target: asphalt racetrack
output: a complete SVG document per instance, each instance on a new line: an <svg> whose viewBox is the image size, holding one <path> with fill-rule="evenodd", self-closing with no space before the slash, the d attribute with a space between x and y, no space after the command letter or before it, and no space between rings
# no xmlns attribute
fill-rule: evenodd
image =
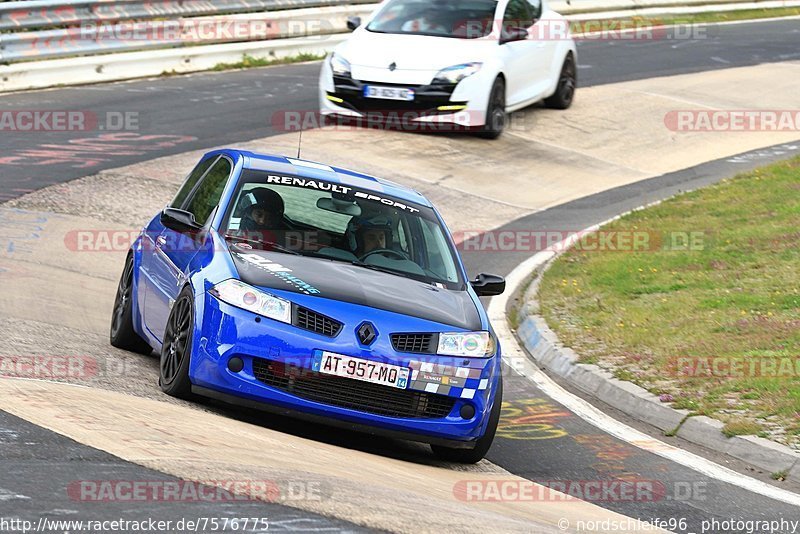
<svg viewBox="0 0 800 534"><path fill-rule="evenodd" d="M284 110L315 110L318 62L261 69L191 75L5 95L0 98L0 110L85 109L102 116L123 112L139 121L136 135L116 132L22 133L0 137L1 202L51 185L167 155L285 134L270 119ZM687 528L670 528L679 532L699 532L702 521L792 519L800 517L798 507L717 480L604 433L540 391L531 381L507 374L504 403L537 424L538 431L500 432L487 458L492 463L516 475L539 482L607 480L633 476L645 481L658 481L667 492L657 500L600 500L595 504L644 521L682 517ZM214 509L197 505L189 510L164 503L148 503L146 510L102 509L71 501L59 488L76 479L151 479L165 476L85 446L0 411L0 439L4 467L0 475L0 515L36 516L48 511L52 516L78 514L109 517L143 515L166 518L225 514L242 517L264 512L272 518L269 530L360 531L356 525L278 505L235 503ZM797 20L711 26L701 38L679 40L580 42L579 47L579 85L583 87L800 59L800 25ZM525 216L506 224L504 228L542 230L587 227L634 208L800 152L800 146L758 151L745 158L727 158L615 188ZM309 429L291 420L278 420L270 428L340 446L420 463L433 462L419 445L384 439L365 441L362 436L321 429ZM498 254L464 253L469 273L488 272L506 275L528 257L524 252ZM206 408L235 419L260 424L261 415L208 402ZM711 450L698 453L768 482L768 473L753 473Z"/></svg>

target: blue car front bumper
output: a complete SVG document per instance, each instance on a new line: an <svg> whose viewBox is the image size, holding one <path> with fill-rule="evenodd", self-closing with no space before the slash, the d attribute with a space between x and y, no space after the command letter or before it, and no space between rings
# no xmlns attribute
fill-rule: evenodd
<svg viewBox="0 0 800 534"><path fill-rule="evenodd" d="M305 306L344 324L336 337L331 337L261 317L222 302L206 292L196 302L198 312L189 374L195 393L229 402L394 437L457 447L471 447L485 432L500 372L500 347L492 358L467 358L396 352L390 338L390 334L458 331L452 327L386 311L314 297L291 295L296 304ZM411 369L407 387L402 389L319 373L312 370L315 354L325 351ZM360 343L356 331L368 319L379 332L375 341L367 347ZM234 358L244 366L229 365Z"/></svg>

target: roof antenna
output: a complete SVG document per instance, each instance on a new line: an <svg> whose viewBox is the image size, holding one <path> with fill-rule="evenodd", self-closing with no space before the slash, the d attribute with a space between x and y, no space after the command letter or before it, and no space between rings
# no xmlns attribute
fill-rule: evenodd
<svg viewBox="0 0 800 534"><path fill-rule="evenodd" d="M297 151L297 160L301 159L301 150L302 138L303 128L301 127L299 134L298 146Z"/></svg>

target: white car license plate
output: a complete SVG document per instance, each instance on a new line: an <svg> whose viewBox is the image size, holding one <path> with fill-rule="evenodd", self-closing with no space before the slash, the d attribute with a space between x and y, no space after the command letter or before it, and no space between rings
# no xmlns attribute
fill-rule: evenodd
<svg viewBox="0 0 800 534"><path fill-rule="evenodd" d="M368 85L363 88L363 93L364 97L368 98L405 101L413 101L415 97L415 92L413 89L392 87L372 86Z"/></svg>
<svg viewBox="0 0 800 534"><path fill-rule="evenodd" d="M407 387L409 372L408 368L357 358L354 358L325 351L317 353L314 358L313 370L322 373L364 381L403 389Z"/></svg>

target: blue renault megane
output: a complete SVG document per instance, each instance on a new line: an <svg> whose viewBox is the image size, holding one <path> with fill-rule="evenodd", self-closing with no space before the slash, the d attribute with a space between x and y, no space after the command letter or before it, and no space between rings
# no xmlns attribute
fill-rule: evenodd
<svg viewBox="0 0 800 534"><path fill-rule="evenodd" d="M303 160L225 149L206 154L185 181L172 202L151 220L131 247L117 291L110 334L111 345L128 350L160 353L160 387L166 394L186 398L196 395L367 432L429 443L437 455L450 461L477 462L487 453L495 435L502 399L501 350L479 297L503 293L505 279L484 273L470 282L451 236L437 210L420 193L382 179Z"/></svg>

